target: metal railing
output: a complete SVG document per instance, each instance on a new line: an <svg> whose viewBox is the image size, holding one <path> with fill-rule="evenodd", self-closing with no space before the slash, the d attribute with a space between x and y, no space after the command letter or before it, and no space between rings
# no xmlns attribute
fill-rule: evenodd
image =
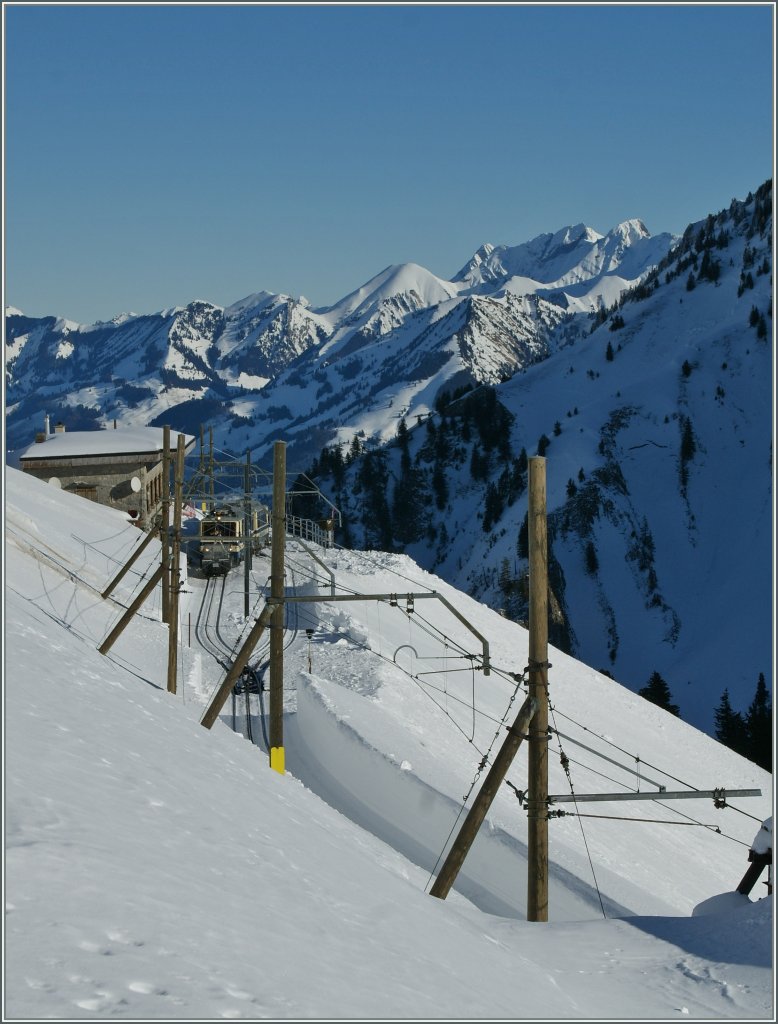
<svg viewBox="0 0 778 1024"><path fill-rule="evenodd" d="M317 544L324 548L332 547L334 543L334 525L330 527L324 526L319 522L297 516L286 515L286 532L288 536L297 537Z"/></svg>

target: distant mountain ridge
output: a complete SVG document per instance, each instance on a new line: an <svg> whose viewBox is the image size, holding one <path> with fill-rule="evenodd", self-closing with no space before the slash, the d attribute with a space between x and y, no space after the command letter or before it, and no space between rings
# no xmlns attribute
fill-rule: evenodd
<svg viewBox="0 0 778 1024"><path fill-rule="evenodd" d="M314 348L323 361L342 359L377 340L391 338L411 352L417 337L427 359L413 358L408 371L418 375L435 366L432 376L466 374L476 381L499 380L547 353L547 336L568 310L594 309L639 280L671 245L673 237L620 226L604 236L580 224L514 247L484 245L450 282L413 263L390 266L332 305L314 309L304 300L260 291L225 308L201 299L152 314L121 314L106 323L82 325L53 317L31 318L12 308L6 309L6 375L9 447L13 448L32 438L46 411L68 418L73 425L98 426L111 422L148 423L168 413L175 419L177 406L188 417L195 401L207 400L201 411L205 420L222 419L216 428L228 430L223 441L237 443L229 428L251 419L245 396L259 393ZM393 358L402 384L402 358ZM461 359L450 358L459 348Z"/></svg>

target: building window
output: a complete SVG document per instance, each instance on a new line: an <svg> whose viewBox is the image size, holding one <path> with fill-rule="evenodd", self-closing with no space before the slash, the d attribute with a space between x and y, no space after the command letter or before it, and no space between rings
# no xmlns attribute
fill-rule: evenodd
<svg viewBox="0 0 778 1024"><path fill-rule="evenodd" d="M72 492L72 493L96 502L98 501L97 491L97 487L83 484L77 484L68 489Z"/></svg>

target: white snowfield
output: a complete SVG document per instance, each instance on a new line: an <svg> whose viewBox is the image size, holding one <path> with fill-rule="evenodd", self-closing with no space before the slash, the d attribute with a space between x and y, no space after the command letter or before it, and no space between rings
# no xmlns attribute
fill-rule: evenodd
<svg viewBox="0 0 778 1024"><path fill-rule="evenodd" d="M177 694L166 693L167 635L154 594L106 657L96 650L160 552L153 542L109 600L99 594L140 538L123 516L7 469L5 503L5 795L6 885L4 1019L744 1019L773 1019L772 902L760 880L749 898L733 892L748 867L748 851L772 809L772 777L684 723L554 649L550 653L550 791L558 796L571 790L560 760L560 738L576 794L760 787L764 795L717 810L710 799L563 804L553 806L598 817L563 817L549 821L550 889L548 924L526 922L526 814L512 789L503 784L454 890L444 902L427 895L437 861L493 739L492 758L525 697L509 673L521 674L527 663L527 632L421 570L409 558L376 552L318 551L334 575L337 593L397 593L397 607L385 602L314 602L288 606L285 687L285 777L269 769L263 748L257 696L250 697L255 744L243 738L245 697L208 731L198 723L223 670L195 639L203 581L190 573L182 603ZM252 571L251 616L243 620L243 571L226 578L222 632L236 646L258 614L269 565L257 557ZM327 573L290 540L287 592L327 597ZM406 599L431 590L441 592L488 640L494 672L481 674L481 643L435 599ZM526 788L526 749L521 748L507 777L519 791Z"/></svg>

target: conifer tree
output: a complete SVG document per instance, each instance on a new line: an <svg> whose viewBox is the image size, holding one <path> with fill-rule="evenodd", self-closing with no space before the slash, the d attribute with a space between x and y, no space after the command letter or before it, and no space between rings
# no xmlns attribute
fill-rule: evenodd
<svg viewBox="0 0 778 1024"><path fill-rule="evenodd" d="M510 590L512 581L511 574L510 563L508 557L503 557L501 561L498 576L498 584L503 594L507 594Z"/></svg>
<svg viewBox="0 0 778 1024"><path fill-rule="evenodd" d="M658 671L654 671L651 676L647 685L637 691L639 695L676 716L680 717L680 707L672 702L672 694L666 682Z"/></svg>
<svg viewBox="0 0 778 1024"><path fill-rule="evenodd" d="M401 471L404 477L409 473L411 466L411 461L409 447L409 434L404 416L398 423L397 437L401 450Z"/></svg>
<svg viewBox="0 0 778 1024"><path fill-rule="evenodd" d="M477 444L474 444L472 451L470 465L470 472L474 480L487 480L489 469L489 460L487 455L480 452Z"/></svg>
<svg viewBox="0 0 778 1024"><path fill-rule="evenodd" d="M525 513L517 538L517 556L522 559L527 559L529 554L528 541L528 515Z"/></svg>
<svg viewBox="0 0 778 1024"><path fill-rule="evenodd" d="M448 501L448 485L444 468L440 461L436 461L434 467L432 477L432 486L435 497L436 506L440 511L445 508Z"/></svg>
<svg viewBox="0 0 778 1024"><path fill-rule="evenodd" d="M693 460L696 452L696 443L692 426L691 421L688 417L682 417L682 435L680 449L680 471L681 485L684 492L688 483L688 463Z"/></svg>
<svg viewBox="0 0 778 1024"><path fill-rule="evenodd" d="M758 765L768 771L772 772L772 720L771 705L764 675L760 672L754 698L746 714L745 721L745 728L747 740L747 756Z"/></svg>
<svg viewBox="0 0 778 1024"><path fill-rule="evenodd" d="M425 482L423 474L418 469L409 468L407 472L402 474L395 486L391 511L393 535L403 544L413 543L421 537L428 524L427 508L428 496L425 492Z"/></svg>
<svg viewBox="0 0 778 1024"><path fill-rule="evenodd" d="M591 540L586 543L585 553L586 569L588 574L593 576L597 574L599 567L599 562L594 544Z"/></svg>
<svg viewBox="0 0 778 1024"><path fill-rule="evenodd" d="M715 729L714 734L717 740L740 754L744 754L747 746L747 739L745 723L740 712L736 712L731 706L728 689L724 689L720 703L714 714Z"/></svg>

